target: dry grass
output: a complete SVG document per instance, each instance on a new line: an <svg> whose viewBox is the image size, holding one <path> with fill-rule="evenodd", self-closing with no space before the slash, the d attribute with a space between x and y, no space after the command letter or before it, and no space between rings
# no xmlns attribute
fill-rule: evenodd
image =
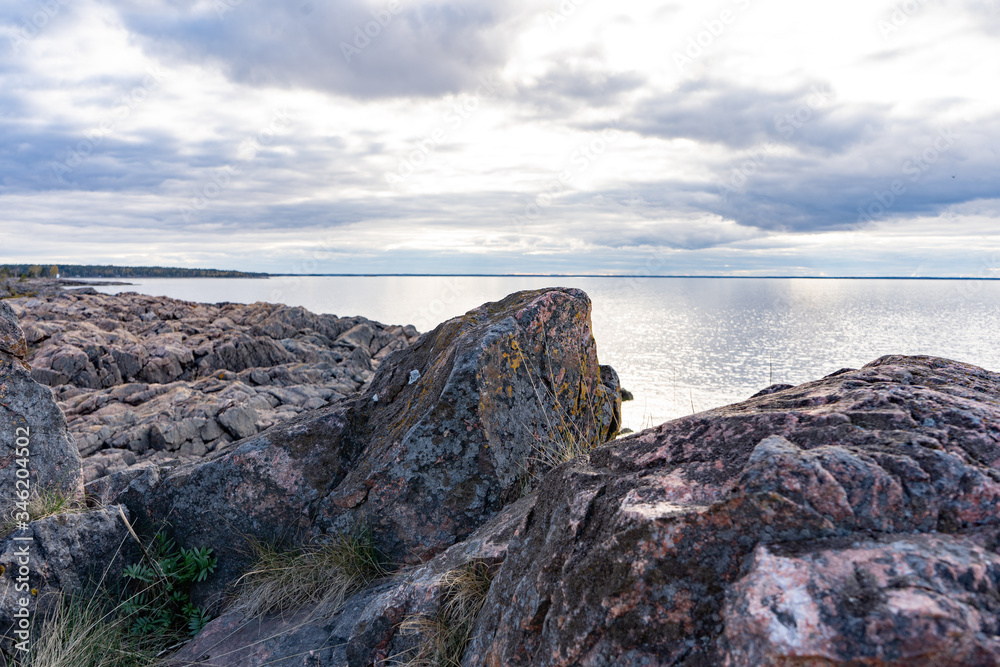
<svg viewBox="0 0 1000 667"><path fill-rule="evenodd" d="M252 545L257 558L255 566L239 580L241 589L233 608L239 610L249 617L259 617L269 613L293 611L306 605L326 603L339 606L350 596L370 583L388 574L384 556L373 544L370 532L361 529L352 534L340 535L328 543L307 546L292 550L282 550L270 544L256 543Z"/></svg>
<svg viewBox="0 0 1000 667"><path fill-rule="evenodd" d="M407 656L399 656L396 663L402 667L460 667L462 657L471 638L475 622L485 601L495 572L486 562L472 561L465 566L444 574L445 599L438 614L434 616L413 616L404 620L400 627L402 634L415 634L421 637L421 643Z"/></svg>
<svg viewBox="0 0 1000 667"><path fill-rule="evenodd" d="M129 634L130 618L120 613L119 606L111 607L102 603L101 597L71 596L56 600L47 614L36 621L37 626L33 629L30 650L26 658L14 663L19 667L148 667L156 662L155 652L141 645L141 639Z"/></svg>
<svg viewBox="0 0 1000 667"><path fill-rule="evenodd" d="M57 486L39 491L33 489L32 494L27 502L27 512L30 517L29 521L35 521L62 514L72 514L85 512L89 509L84 502L72 492L64 490ZM14 530L18 523L11 513L0 527L0 539L7 536ZM18 508L13 508L11 512L18 512Z"/></svg>
<svg viewBox="0 0 1000 667"><path fill-rule="evenodd" d="M570 460L589 453L596 447L604 442L598 430L584 431L576 421L567 421L563 415L567 413L559 399L556 383L552 375L552 364L546 347L545 356L547 372L544 376L533 367L515 343L514 347L530 382L548 428L546 436L537 436L533 446L534 454L526 467L526 481L522 483L522 495L529 491L546 471ZM585 415L600 424L600 407L595 404L593 393L582 392L583 404L574 406L572 414ZM548 412L546 397L554 407L555 419ZM582 349L578 355L580 367L584 367L584 353ZM542 382L537 379L543 377L546 381Z"/></svg>
<svg viewBox="0 0 1000 667"><path fill-rule="evenodd" d="M48 488L34 494L28 504L28 511L33 521L57 515L79 513L86 512L88 508L81 498L77 497L73 492L63 490L58 487Z"/></svg>

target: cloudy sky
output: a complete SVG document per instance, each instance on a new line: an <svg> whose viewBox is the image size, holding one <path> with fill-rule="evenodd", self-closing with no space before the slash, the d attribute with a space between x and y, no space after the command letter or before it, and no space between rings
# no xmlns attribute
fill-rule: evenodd
<svg viewBox="0 0 1000 667"><path fill-rule="evenodd" d="M617 0L14 0L0 4L0 261L193 266L300 273L561 273L966 276L1000 277L1000 0L907 0L658 2Z"/></svg>

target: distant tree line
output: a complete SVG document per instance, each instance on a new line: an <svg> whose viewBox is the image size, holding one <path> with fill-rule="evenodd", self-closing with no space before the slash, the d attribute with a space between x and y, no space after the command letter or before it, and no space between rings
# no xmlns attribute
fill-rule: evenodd
<svg viewBox="0 0 1000 667"><path fill-rule="evenodd" d="M266 278L269 274L209 269L197 269L162 267L128 267L109 265L65 265L57 266L0 264L0 277L23 277L27 278L48 277L75 278L143 278L176 277L235 278Z"/></svg>

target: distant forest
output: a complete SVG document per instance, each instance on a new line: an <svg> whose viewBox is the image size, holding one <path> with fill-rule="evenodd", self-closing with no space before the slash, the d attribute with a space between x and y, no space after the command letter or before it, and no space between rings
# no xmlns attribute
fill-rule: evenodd
<svg viewBox="0 0 1000 667"><path fill-rule="evenodd" d="M269 274L209 269L197 269L162 267L130 267L107 265L19 265L6 264L0 266L0 277L30 277L91 278L147 278L180 277L229 278L267 278Z"/></svg>

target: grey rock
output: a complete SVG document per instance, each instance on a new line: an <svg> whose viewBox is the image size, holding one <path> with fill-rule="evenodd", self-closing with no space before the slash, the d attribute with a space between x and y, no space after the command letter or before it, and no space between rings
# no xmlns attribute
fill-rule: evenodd
<svg viewBox="0 0 1000 667"><path fill-rule="evenodd" d="M376 334L368 323L362 323L353 327L345 332L337 338L336 342L352 349L359 348L364 348L367 352Z"/></svg>
<svg viewBox="0 0 1000 667"><path fill-rule="evenodd" d="M69 492L78 490L82 481L81 458L63 415L48 388L40 385L32 379L21 356L17 354L25 350L24 339L16 319L7 304L0 302L0 326L2 335L0 357L0 507L11 508L20 491L62 489ZM18 470L26 470L28 478L21 478ZM21 487L16 486L20 479Z"/></svg>
<svg viewBox="0 0 1000 667"><path fill-rule="evenodd" d="M24 334L12 309L5 301L0 300L0 353L23 359L27 354L28 350Z"/></svg>
<svg viewBox="0 0 1000 667"><path fill-rule="evenodd" d="M58 599L58 595L93 590L99 585L113 588L121 578L123 567L137 558L137 548L129 535L117 507L106 507L82 513L58 515L31 522L26 531L17 531L0 540L0 565L4 566L4 585L0 591L0 636L9 638L21 597L27 599L31 612L37 623L38 615ZM31 589L37 589L38 595L31 595ZM25 576L21 570L23 566L28 571ZM17 581L24 575L27 581ZM28 556L23 555L27 546Z"/></svg>
<svg viewBox="0 0 1000 667"><path fill-rule="evenodd" d="M671 664L749 666L810 663L829 665L1000 665L999 557L1000 532L1000 375L970 365L929 357L888 356L862 368L681 419L618 440L549 473L542 482L528 527L513 543L488 596L462 665L632 665Z"/></svg>
<svg viewBox="0 0 1000 667"><path fill-rule="evenodd" d="M599 366L590 326L590 301L580 290L556 289L518 293L443 324L415 344L386 358L371 386L360 395L276 426L203 463L180 466L156 479L136 478L111 493L112 502L125 502L143 525L155 526L169 517L181 545L211 544L231 557L220 564L213 589L204 589L207 597L218 593L245 568L245 536L269 540L296 535L340 533L359 523L369 525L381 550L396 563L420 563L461 541L521 495L527 480L547 470L553 462L539 455L539 447L555 447L569 437L593 445L611 438L617 428L620 401L615 373ZM421 381L408 385L409 371L420 368ZM552 423L567 430L555 433Z"/></svg>
<svg viewBox="0 0 1000 667"><path fill-rule="evenodd" d="M793 388L795 385L785 384L774 384L754 394L751 398L757 398L763 396L765 396L782 391Z"/></svg>
<svg viewBox="0 0 1000 667"><path fill-rule="evenodd" d="M256 422L257 417L256 412L251 408L243 406L237 406L223 412L218 417L218 423L222 425L234 438L240 439L252 436L257 433Z"/></svg>
<svg viewBox="0 0 1000 667"><path fill-rule="evenodd" d="M210 442L216 440L222 435L223 431L221 427L215 419L209 419L201 429L199 435L204 442Z"/></svg>
<svg viewBox="0 0 1000 667"><path fill-rule="evenodd" d="M264 664L333 666L384 664L413 648L419 637L402 635L399 625L408 616L433 615L440 609L445 597L445 575L474 562L483 563L497 570L503 562L511 541L524 530L534 499L530 497L512 504L461 543L453 546L421 566L378 582L353 596L340 608L327 605L311 606L290 614L277 614L261 619L248 619L238 611L227 612L212 622L193 640L170 658L163 667L192 667L206 663L219 667L245 667Z"/></svg>
<svg viewBox="0 0 1000 667"><path fill-rule="evenodd" d="M303 309L270 304L200 304L128 293L114 296L78 291L70 293L48 283L35 298L3 301L4 338L10 348L29 352L23 341L30 339L33 380L51 386L85 457L111 449L128 449L140 455L139 463L167 451L191 459L301 413L327 405L361 389L384 358L414 340L416 332L365 320L313 314ZM16 315L24 318L28 336L21 336L9 322ZM234 407L242 408L225 419L230 426L212 425L218 415ZM179 425L190 420L205 420L197 431ZM258 397L255 388L281 390ZM89 472L106 468L94 465Z"/></svg>

